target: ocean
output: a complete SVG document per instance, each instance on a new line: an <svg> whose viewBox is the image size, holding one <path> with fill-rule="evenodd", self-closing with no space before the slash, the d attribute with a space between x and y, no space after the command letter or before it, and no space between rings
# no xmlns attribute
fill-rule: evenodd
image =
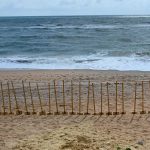
<svg viewBox="0 0 150 150"><path fill-rule="evenodd" d="M133 70L150 71L150 16L64 16L62 17L0 17L0 68L23 69L23 68L30 69L83 69L106 70Z"/></svg>

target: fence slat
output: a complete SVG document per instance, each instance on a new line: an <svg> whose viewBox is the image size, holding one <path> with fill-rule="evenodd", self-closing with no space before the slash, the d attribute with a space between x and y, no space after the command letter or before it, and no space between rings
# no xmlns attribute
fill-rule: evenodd
<svg viewBox="0 0 150 150"><path fill-rule="evenodd" d="M136 107L137 95L137 83L135 81L134 88L134 99L133 110L132 114L136 114L137 112L136 111Z"/></svg>
<svg viewBox="0 0 150 150"><path fill-rule="evenodd" d="M71 110L70 114L73 115L77 114L74 112L74 90L73 86L74 88L73 81L71 79Z"/></svg>
<svg viewBox="0 0 150 150"><path fill-rule="evenodd" d="M30 112L28 112L27 100L26 95L24 83L24 81L22 81L23 93L24 100L25 108L25 115L30 115Z"/></svg>
<svg viewBox="0 0 150 150"><path fill-rule="evenodd" d="M101 115L105 114L103 112L103 83L100 84L100 89L101 101L101 106L100 115Z"/></svg>
<svg viewBox="0 0 150 150"><path fill-rule="evenodd" d="M11 101L10 88L9 82L7 82L8 95L9 105L9 113L10 115L13 114L12 109Z"/></svg>
<svg viewBox="0 0 150 150"><path fill-rule="evenodd" d="M85 115L89 115L90 114L89 111L89 105L90 93L90 79L88 82L88 89L87 102L87 106Z"/></svg>
<svg viewBox="0 0 150 150"><path fill-rule="evenodd" d="M11 83L12 87L15 100L15 106L16 104L15 108L16 106L16 110L15 114L17 115L21 115L22 113L22 112L20 109L19 111L19 107L17 99L16 93L13 82L12 80Z"/></svg>
<svg viewBox="0 0 150 150"><path fill-rule="evenodd" d="M51 86L49 82L48 84L48 107L49 107L47 115L52 115L51 106Z"/></svg>
<svg viewBox="0 0 150 150"><path fill-rule="evenodd" d="M33 115L36 114L34 105L32 92L31 83L29 81L29 90L31 102L32 108L32 113Z"/></svg>
<svg viewBox="0 0 150 150"><path fill-rule="evenodd" d="M105 114L109 115L112 115L112 112L110 112L110 105L109 92L109 83L107 81L106 85L107 89L107 96L108 108L108 112Z"/></svg>
<svg viewBox="0 0 150 150"><path fill-rule="evenodd" d="M82 115L81 110L81 81L79 81L79 98L78 105L79 103L78 110L78 115Z"/></svg>
<svg viewBox="0 0 150 150"><path fill-rule="evenodd" d="M117 115L119 114L118 109L118 82L116 80L115 87L115 101L116 101L115 105L115 109L116 109L114 113L112 114Z"/></svg>
<svg viewBox="0 0 150 150"><path fill-rule="evenodd" d="M62 84L63 86L62 87L63 99L63 105L64 109L63 114L67 114L66 110L66 106L65 93L65 84L63 79Z"/></svg>
<svg viewBox="0 0 150 150"><path fill-rule="evenodd" d="M55 80L53 81L54 85L54 92L55 96L56 108L56 112L53 114L58 115L60 114L58 107L57 94L56 85L56 81Z"/></svg>
<svg viewBox="0 0 150 150"><path fill-rule="evenodd" d="M7 114L5 108L5 101L3 89L3 85L1 81L1 90L2 102L2 110L3 110L2 114L5 115Z"/></svg>
<svg viewBox="0 0 150 150"><path fill-rule="evenodd" d="M124 83L122 81L122 112L121 113L122 115L126 113L125 110L124 106L125 108L124 103Z"/></svg>
<svg viewBox="0 0 150 150"><path fill-rule="evenodd" d="M95 94L94 83L92 83L92 92L93 96L92 94L93 101L93 105L94 113L93 115L96 115L96 108L95 104L96 106L95 101Z"/></svg>
<svg viewBox="0 0 150 150"><path fill-rule="evenodd" d="M141 110L140 114L146 114L146 112L144 106L144 82L142 80L142 105L141 103L142 107L142 112Z"/></svg>
<svg viewBox="0 0 150 150"><path fill-rule="evenodd" d="M38 83L35 85L37 86L37 90L40 104L41 112L40 110L39 115L45 115L46 114L44 110L43 111L42 101L39 89Z"/></svg>

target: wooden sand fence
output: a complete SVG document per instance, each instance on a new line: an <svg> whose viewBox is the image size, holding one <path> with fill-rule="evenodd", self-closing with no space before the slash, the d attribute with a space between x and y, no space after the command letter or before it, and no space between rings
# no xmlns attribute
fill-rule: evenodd
<svg viewBox="0 0 150 150"><path fill-rule="evenodd" d="M63 80L61 81L54 80L47 83L45 82L26 82L28 81L15 82L9 81L11 82L0 83L0 115L37 115L35 114L44 115L111 115L138 114L136 113L143 114L150 113L150 81L121 82L115 81L117 82L108 82L92 81L88 80L88 81L82 80L78 82L76 81L65 81Z"/></svg>

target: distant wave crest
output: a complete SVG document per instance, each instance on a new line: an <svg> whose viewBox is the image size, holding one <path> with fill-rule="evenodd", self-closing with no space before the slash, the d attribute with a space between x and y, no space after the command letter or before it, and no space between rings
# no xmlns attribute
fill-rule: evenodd
<svg viewBox="0 0 150 150"><path fill-rule="evenodd" d="M70 25L56 24L52 25L54 24L37 25L31 26L22 27L24 26L13 26L5 27L1 26L0 29L0 30L5 29L3 30L16 29L46 29L44 30L53 29L120 29L133 28L137 28L150 27L150 23L146 23L142 24L138 24L124 25L113 25L93 24L76 25Z"/></svg>

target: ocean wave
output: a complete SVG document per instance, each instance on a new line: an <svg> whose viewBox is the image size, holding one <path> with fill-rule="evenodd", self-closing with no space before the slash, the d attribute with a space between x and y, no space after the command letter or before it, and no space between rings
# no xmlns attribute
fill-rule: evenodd
<svg viewBox="0 0 150 150"><path fill-rule="evenodd" d="M123 15L119 16L115 16L113 17L120 18L150 18L150 15Z"/></svg>
<svg viewBox="0 0 150 150"><path fill-rule="evenodd" d="M142 24L137 24L121 25L114 25L116 24L112 25L96 24L91 24L75 25L69 25L57 24L51 25L45 24L47 25L42 25L26 26L27 27L21 26L14 26L4 27L0 27L0 31L2 29L6 30L17 29L43 29L41 30L46 29L46 30L51 29L98 29L96 30L101 29L122 29L133 28L137 28L150 27L150 24L148 23L144 23Z"/></svg>
<svg viewBox="0 0 150 150"><path fill-rule="evenodd" d="M16 68L21 69L25 68L32 69L86 69L105 70L135 70L150 71L150 59L146 59L148 60L146 62L145 59L140 59L133 57L100 57L92 55L90 56L81 56L62 58L38 58L35 59L31 58L6 58L0 58L0 68Z"/></svg>
<svg viewBox="0 0 150 150"><path fill-rule="evenodd" d="M103 29L103 28L105 29L110 28L108 29L113 28L118 28L117 26L113 25L95 25L93 24L89 25L91 24L83 25L79 26L81 25L60 25L56 24L58 25L47 25L35 26L21 27L23 26L18 27L20 26L10 27L0 27L0 29Z"/></svg>
<svg viewBox="0 0 150 150"><path fill-rule="evenodd" d="M143 52L145 51L141 52L136 52L135 55L141 57L146 57L144 56L150 57L150 52L149 51Z"/></svg>
<svg viewBox="0 0 150 150"><path fill-rule="evenodd" d="M118 40L122 42L126 42L129 43L133 41L129 38L119 38Z"/></svg>
<svg viewBox="0 0 150 150"><path fill-rule="evenodd" d="M27 64L35 62L32 60L18 60L20 59L13 61L10 62L16 63Z"/></svg>
<svg viewBox="0 0 150 150"><path fill-rule="evenodd" d="M9 53L8 51L4 51L0 50L0 55L5 55ZM0 45L0 49L2 47L3 49L4 46L5 45L1 46Z"/></svg>
<svg viewBox="0 0 150 150"><path fill-rule="evenodd" d="M22 35L18 36L19 38L24 39L35 38L39 38L39 36L35 35Z"/></svg>
<svg viewBox="0 0 150 150"><path fill-rule="evenodd" d="M122 51L116 50L112 50L114 51L108 51L106 55L104 56L111 57L134 57L132 58L136 57L134 58L138 57L139 59L139 57L144 58L150 58L150 51L145 51L144 50L142 51L143 50L139 51L129 50L131 51L127 50Z"/></svg>
<svg viewBox="0 0 150 150"><path fill-rule="evenodd" d="M142 28L145 27L150 27L150 24L144 24L146 23L142 24L133 25L133 27L141 28L142 26Z"/></svg>
<svg viewBox="0 0 150 150"><path fill-rule="evenodd" d="M80 60L74 60L75 63L81 63L90 62L88 63L98 61L102 59L96 59L92 58L94 59L90 59Z"/></svg>
<svg viewBox="0 0 150 150"><path fill-rule="evenodd" d="M11 57L12 58L8 57L4 56L6 57L0 58L0 63L10 63L14 64L12 63L26 64L32 63L36 60L35 59L25 58Z"/></svg>
<svg viewBox="0 0 150 150"><path fill-rule="evenodd" d="M0 54L3 54L3 52L5 56L1 57L0 58L0 62L4 62L19 63L54 63L58 61L58 62L64 59L65 61L66 59L69 63L71 61L75 63L85 63L95 62L100 60L103 58L109 58L113 57L116 58L118 57L123 58L125 57L139 59L144 59L144 58L148 60L150 59L150 51L146 50L137 51L131 50L105 50L97 51L87 54L81 55L81 56L77 54L73 56L69 54L68 55L62 54L64 55L60 55L60 51L57 55L53 55L53 58L50 54L46 53L43 53L41 56L37 55L32 55L38 50L36 49L32 49L34 50L30 52L32 53L28 55L21 54L23 55L17 56L16 55L16 54L13 56L8 55L10 56L5 55L5 52L6 51L0 51ZM25 52L29 53L30 49L29 51L25 50Z"/></svg>

